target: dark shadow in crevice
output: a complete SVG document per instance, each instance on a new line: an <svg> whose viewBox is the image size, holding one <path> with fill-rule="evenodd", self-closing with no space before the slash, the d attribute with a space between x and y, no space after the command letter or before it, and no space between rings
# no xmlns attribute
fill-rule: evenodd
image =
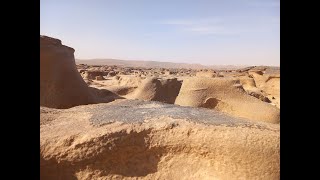
<svg viewBox="0 0 320 180"><path fill-rule="evenodd" d="M213 109L219 104L221 100L211 97L207 99L206 99L204 103L201 107L212 109Z"/></svg>

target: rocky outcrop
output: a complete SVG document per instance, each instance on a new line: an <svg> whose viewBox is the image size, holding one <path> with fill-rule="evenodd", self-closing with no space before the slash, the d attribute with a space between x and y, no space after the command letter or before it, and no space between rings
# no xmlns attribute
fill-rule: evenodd
<svg viewBox="0 0 320 180"><path fill-rule="evenodd" d="M52 180L59 179L193 179L279 179L280 169L280 152L279 125L266 123L251 122L233 118L212 110L178 106L156 102L133 101L127 100L118 100L110 103L80 106L64 110L59 110L47 108L40 108L40 179Z"/></svg>
<svg viewBox="0 0 320 180"><path fill-rule="evenodd" d="M234 116L239 117L245 118L256 121L261 121L275 123L280 123L280 110L277 108L267 103L261 101L253 97L248 95L241 85L239 80L232 78L190 78L184 80L181 87L178 97L176 99L175 104L184 106L203 107L213 109L227 113Z"/></svg>
<svg viewBox="0 0 320 180"><path fill-rule="evenodd" d="M279 179L280 169L280 146L279 109L267 103L260 101L265 97L264 93L277 95L280 77L277 69L268 70L268 67L252 67L239 71L231 70L217 71L207 70L199 71L188 69L143 68L91 65L80 64L76 67L74 61L74 49L61 44L60 40L40 35L40 179L48 180L65 179L196 179ZM139 100L119 99L120 97ZM271 98L276 101L278 96ZM100 102L110 102L98 104Z"/></svg>
<svg viewBox="0 0 320 180"><path fill-rule="evenodd" d="M106 76L110 73L107 71L85 71L82 75L83 78L86 79L91 80L95 80L96 78L97 76L98 78L98 79L104 76Z"/></svg>
<svg viewBox="0 0 320 180"><path fill-rule="evenodd" d="M264 73L261 71L252 71L248 73L254 78L257 87L262 90L271 98L269 98L279 109L280 107L280 74L279 70L275 69L268 70L267 68L266 72L268 73Z"/></svg>
<svg viewBox="0 0 320 180"><path fill-rule="evenodd" d="M40 105L43 106L55 108L68 108L79 105L89 104L101 102L105 102L105 98L95 96L95 93L92 93L80 75L76 67L74 57L74 49L64 45L63 46L60 40L45 36L40 36Z"/></svg>
<svg viewBox="0 0 320 180"><path fill-rule="evenodd" d="M120 76L116 77L116 76L114 77L118 78L118 85L121 86L127 86L138 87L140 85L144 78L139 77L132 75L123 75L125 76Z"/></svg>
<svg viewBox="0 0 320 180"><path fill-rule="evenodd" d="M212 78L217 76L215 71L209 71L211 70L207 71L198 71L196 74L197 77L205 77Z"/></svg>
<svg viewBox="0 0 320 180"><path fill-rule="evenodd" d="M135 92L131 98L136 99L154 101L158 101L172 104L176 101L175 100L179 93L181 86L181 81L178 81L177 78L167 79L160 79L160 80L154 77L152 78L148 78L143 81L141 85L137 88Z"/></svg>
<svg viewBox="0 0 320 180"><path fill-rule="evenodd" d="M261 90L257 88L255 83L254 79L247 76L239 76L241 77L237 77L240 81L240 82L245 90L248 94L261 100L262 101L269 103L271 102L267 96L268 95Z"/></svg>

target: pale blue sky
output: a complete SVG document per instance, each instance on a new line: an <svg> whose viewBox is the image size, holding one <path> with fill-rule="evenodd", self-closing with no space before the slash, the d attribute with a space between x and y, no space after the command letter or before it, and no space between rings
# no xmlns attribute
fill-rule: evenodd
<svg viewBox="0 0 320 180"><path fill-rule="evenodd" d="M149 60L173 62L198 63L206 65L280 65L280 0L40 0L40 35L47 35L62 40L63 44L75 48L75 57L80 59L103 58L109 58L133 60Z"/></svg>

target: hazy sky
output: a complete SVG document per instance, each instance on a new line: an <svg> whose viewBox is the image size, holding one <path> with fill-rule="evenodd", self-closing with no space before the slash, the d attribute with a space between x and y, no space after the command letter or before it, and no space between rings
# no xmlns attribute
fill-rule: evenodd
<svg viewBox="0 0 320 180"><path fill-rule="evenodd" d="M140 60L149 60L175 62L198 63L206 65L222 64L239 65L280 65L280 0L40 0L41 7L40 12L40 34L60 39L62 43L75 49L75 57L80 59L99 58L108 58Z"/></svg>

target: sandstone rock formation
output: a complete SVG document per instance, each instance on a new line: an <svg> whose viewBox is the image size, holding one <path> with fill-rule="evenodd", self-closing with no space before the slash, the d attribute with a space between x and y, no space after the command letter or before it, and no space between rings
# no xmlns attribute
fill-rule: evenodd
<svg viewBox="0 0 320 180"><path fill-rule="evenodd" d="M156 78L146 78L142 83L137 89L134 94L132 98L136 99L154 101L158 101L172 104L176 101L175 100L179 93L181 86L181 82L176 79L177 78L169 79L163 79L159 80Z"/></svg>
<svg viewBox="0 0 320 180"><path fill-rule="evenodd" d="M189 107L183 107L155 102L117 100L111 103L79 106L64 110L45 108L40 108L40 179L52 180L61 179L184 179L188 180L201 179L279 179L280 169L280 152L279 125L266 123L250 122L226 116L215 111Z"/></svg>
<svg viewBox="0 0 320 180"><path fill-rule="evenodd" d="M112 77L116 75L117 74L113 71L109 71L108 75L106 76L111 77Z"/></svg>
<svg viewBox="0 0 320 180"><path fill-rule="evenodd" d="M92 93L82 78L77 70L75 63L74 56L74 49L66 46L62 44L60 40L45 36L40 36L40 105L43 106L55 108L68 108L79 105L96 103L105 101L104 97L100 98L95 96L95 93Z"/></svg>
<svg viewBox="0 0 320 180"><path fill-rule="evenodd" d="M280 100L280 74L276 74L278 75L264 75L265 77L265 81L263 85L262 84L261 89L263 89L266 93L276 97ZM279 102L280 104L280 101Z"/></svg>
<svg viewBox="0 0 320 180"><path fill-rule="evenodd" d="M212 78L217 76L215 72L213 71L198 71L196 74L197 77L207 77Z"/></svg>
<svg viewBox="0 0 320 180"><path fill-rule="evenodd" d="M268 99L274 99L273 101L278 108L280 108L280 72L278 72L274 70L269 70L267 68L264 74L262 71L249 71L249 74L253 77L258 88L264 91L270 98Z"/></svg>
<svg viewBox="0 0 320 180"><path fill-rule="evenodd" d="M241 77L237 77L240 81L240 82L245 90L248 94L261 100L265 102L271 103L269 102L271 102L267 96L267 94L263 92L263 91L256 87L256 85L254 79L247 76L239 76Z"/></svg>
<svg viewBox="0 0 320 180"><path fill-rule="evenodd" d="M246 118L251 120L268 122L275 123L280 123L280 110L272 105L268 104L248 95L242 87L239 81L235 79L231 78L190 78L184 80L181 87L178 97L176 99L175 104L185 106L202 107L219 110L235 116L240 117Z"/></svg>
<svg viewBox="0 0 320 180"><path fill-rule="evenodd" d="M44 36L40 36L40 105L51 107L60 108L67 108L78 105L83 104L88 104L93 102L93 100L86 84L81 77L76 68L74 58L74 49L66 46L62 45L60 40Z"/></svg>
<svg viewBox="0 0 320 180"><path fill-rule="evenodd" d="M97 80L97 76L98 78L99 79L104 76L107 76L108 74L108 72L102 71L82 71L83 73L81 74L84 79L93 80Z"/></svg>
<svg viewBox="0 0 320 180"><path fill-rule="evenodd" d="M122 76L120 77L119 75L118 81L118 85L121 86L128 86L137 87L142 83L143 79L143 78L131 75L124 75L126 76Z"/></svg>
<svg viewBox="0 0 320 180"><path fill-rule="evenodd" d="M280 94L280 69L267 67L250 67L238 70L227 69L216 71L209 69L198 70L192 69L153 67L127 67L111 65L104 66L100 65L75 64L74 60L73 49L61 44L60 40L40 35L40 179L47 180L68 179L214 179L279 179L280 169L279 118ZM269 99L277 107L267 103Z"/></svg>

